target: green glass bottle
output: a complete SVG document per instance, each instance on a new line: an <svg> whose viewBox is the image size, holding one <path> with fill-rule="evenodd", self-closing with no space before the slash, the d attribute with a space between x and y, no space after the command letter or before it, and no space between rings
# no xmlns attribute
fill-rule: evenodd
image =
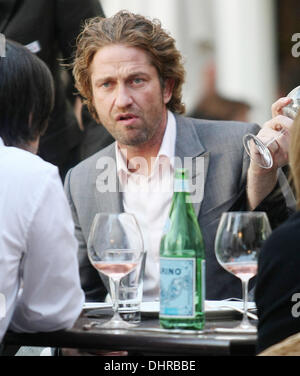
<svg viewBox="0 0 300 376"><path fill-rule="evenodd" d="M205 322L205 313L204 309L205 295L205 252L203 239L193 206L189 199L190 197L188 186L188 173L187 169L178 169L175 171L174 192L170 212L160 244L160 313L159 315L160 325L164 328L190 329L199 330L203 329Z"/></svg>

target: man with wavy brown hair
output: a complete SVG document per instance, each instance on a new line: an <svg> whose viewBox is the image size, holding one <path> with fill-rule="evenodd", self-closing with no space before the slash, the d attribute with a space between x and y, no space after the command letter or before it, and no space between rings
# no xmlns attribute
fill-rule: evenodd
<svg viewBox="0 0 300 376"><path fill-rule="evenodd" d="M156 69L160 82L163 88L165 82L170 79L174 80L173 94L171 99L167 104L167 108L174 112L181 113L185 113L185 106L182 102L182 87L185 77L185 73L180 52L176 49L174 39L163 30L158 20L152 21L140 15L134 15L127 12L119 12L112 18L105 19L101 18L95 18L86 22L84 30L80 35L77 42L78 47L74 64L73 74L76 80L76 87L85 99L90 111L94 116L96 120L99 120L93 104L93 96L90 78L90 65L94 57L98 50L106 46L114 44L120 44L145 50L151 63Z"/></svg>
<svg viewBox="0 0 300 376"><path fill-rule="evenodd" d="M264 199L276 188L277 180L278 157L272 170L266 172L249 162L243 151L242 138L245 133L256 133L261 129L257 125L244 123L200 120L183 117L184 108L181 91L184 80L184 71L181 55L175 45L175 40L162 27L159 21L121 10L111 18L94 18L87 22L77 41L77 49L73 70L77 87L94 118L110 132L116 142L79 164L66 175L65 188L73 214L79 246L79 253L81 280L87 300L101 300L104 294L98 274L89 263L86 246L91 224L96 212L129 212L135 214L143 232L147 257L144 286L144 298L148 300L157 299L159 294L159 245L165 223L167 219L173 194L173 176L176 166L188 164L191 172L190 182L195 191L193 197L194 207L203 234L206 247L207 270L206 291L208 300L240 295L240 287L238 279L225 272L217 263L214 253L214 237L221 213L228 210L267 209L272 219L282 221L288 214L286 203L282 195L276 213L272 213L275 205L268 205L270 198ZM289 128L289 118L279 117L268 122L262 131L262 136L270 136L276 123ZM281 142L276 153L281 157L280 163L284 162ZM264 206L257 207L263 201Z"/></svg>

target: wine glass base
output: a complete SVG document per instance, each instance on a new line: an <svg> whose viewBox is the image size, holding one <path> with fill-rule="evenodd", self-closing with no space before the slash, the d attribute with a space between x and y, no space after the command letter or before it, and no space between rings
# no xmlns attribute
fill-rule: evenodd
<svg viewBox="0 0 300 376"><path fill-rule="evenodd" d="M239 334L255 334L257 333L257 329L255 326L251 325L247 326L239 325L238 326L231 328L216 328L213 330L217 333L228 334L234 333Z"/></svg>
<svg viewBox="0 0 300 376"><path fill-rule="evenodd" d="M127 321L122 320L118 320L112 319L106 322L101 325L101 328L116 329L127 329L131 328L136 327L136 324L127 322Z"/></svg>
<svg viewBox="0 0 300 376"><path fill-rule="evenodd" d="M112 320L112 319L108 321L100 320L95 320L83 325L83 329L85 330L89 330L97 328L100 329L129 329L137 326L137 324L133 323L129 323L123 320L122 321L118 320Z"/></svg>
<svg viewBox="0 0 300 376"><path fill-rule="evenodd" d="M271 154L271 153L266 145L254 135L250 134L246 134L243 139L244 148L249 156L255 163L261 167L266 169L270 169L273 165L273 158Z"/></svg>

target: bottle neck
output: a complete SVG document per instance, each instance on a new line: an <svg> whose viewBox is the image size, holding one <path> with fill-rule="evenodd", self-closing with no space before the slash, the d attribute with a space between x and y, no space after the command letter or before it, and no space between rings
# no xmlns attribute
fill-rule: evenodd
<svg viewBox="0 0 300 376"><path fill-rule="evenodd" d="M174 183L174 193L179 192L189 193L189 183L187 179L177 178L175 176Z"/></svg>

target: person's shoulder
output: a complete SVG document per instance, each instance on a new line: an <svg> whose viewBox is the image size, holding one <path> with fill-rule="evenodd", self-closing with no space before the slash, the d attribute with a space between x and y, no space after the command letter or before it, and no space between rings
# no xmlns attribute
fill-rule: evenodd
<svg viewBox="0 0 300 376"><path fill-rule="evenodd" d="M300 238L300 230L299 232L300 226L300 211L298 211L292 215L283 223L273 231L274 232L272 234L274 238L275 236L279 238L283 235L289 235L290 238L292 236L290 235L296 236ZM298 231L295 230L299 229L298 230Z"/></svg>
<svg viewBox="0 0 300 376"><path fill-rule="evenodd" d="M202 119L187 117L180 115L175 115L178 124L180 125L194 127L197 132L214 132L218 131L218 134L243 134L247 132L253 132L257 133L260 128L257 124L249 122L221 120L214 120Z"/></svg>
<svg viewBox="0 0 300 376"><path fill-rule="evenodd" d="M27 177L31 179L35 176L38 178L42 179L44 175L53 173L54 174L58 174L58 168L51 163L47 162L37 155L19 148L13 147L6 147L1 154L2 158L1 158L4 163L6 171L9 171L11 176L13 175L22 177L23 178ZM4 168L2 165L2 172Z"/></svg>
<svg viewBox="0 0 300 376"><path fill-rule="evenodd" d="M101 161L108 161L108 159L114 160L115 147L115 143L113 143L97 152L91 156L85 159L71 169L68 173L69 179L78 179L82 181L87 178L91 176L95 176L101 167Z"/></svg>
<svg viewBox="0 0 300 376"><path fill-rule="evenodd" d="M282 255L283 250L286 257L287 252L292 253L296 252L299 253L299 249L298 245L300 242L300 211L298 211L292 215L292 216L279 226L275 229L273 231L270 236L266 241L264 248L264 256L272 255L270 257L276 257L276 254Z"/></svg>
<svg viewBox="0 0 300 376"><path fill-rule="evenodd" d="M212 152L220 150L220 142L222 143L223 149L227 151L232 150L240 152L243 151L243 144L242 140L244 135L248 133L257 134L260 128L258 124L234 121L228 121L210 120L193 118L176 115L177 129L180 129L180 133L181 135L186 132L194 138L198 138L198 139L206 149Z"/></svg>
<svg viewBox="0 0 300 376"><path fill-rule="evenodd" d="M6 147L0 151L0 170L1 192L6 195L10 195L14 191L15 199L15 203L20 202L32 202L38 199L46 189L57 187L62 184L57 167L45 161L38 156L27 151L12 147Z"/></svg>

